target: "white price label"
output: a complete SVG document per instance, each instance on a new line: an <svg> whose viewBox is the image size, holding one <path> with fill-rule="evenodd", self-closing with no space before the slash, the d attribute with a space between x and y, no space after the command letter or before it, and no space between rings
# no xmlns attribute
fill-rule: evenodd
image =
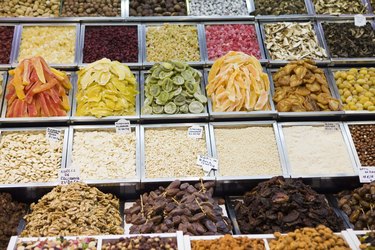
<svg viewBox="0 0 375 250"><path fill-rule="evenodd" d="M77 167L68 167L70 168L60 169L59 172L59 179L60 185L67 185L71 183L78 182L80 181L80 169Z"/></svg>
<svg viewBox="0 0 375 250"><path fill-rule="evenodd" d="M115 122L116 133L131 133L131 130L130 121L125 119L120 119L119 121Z"/></svg>
<svg viewBox="0 0 375 250"><path fill-rule="evenodd" d="M61 140L62 134L62 130L54 128L47 128L46 130L46 134L47 140L49 140L51 142L57 142Z"/></svg>
<svg viewBox="0 0 375 250"><path fill-rule="evenodd" d="M336 123L326 122L324 125L326 131L340 131L340 127L338 123Z"/></svg>
<svg viewBox="0 0 375 250"><path fill-rule="evenodd" d="M206 156L200 155L198 155L197 160L197 165L201 166L205 172L210 172L212 170L218 170L218 159Z"/></svg>
<svg viewBox="0 0 375 250"><path fill-rule="evenodd" d="M363 183L368 183L374 181L375 181L375 167L360 167L359 170L359 174L360 182Z"/></svg>
<svg viewBox="0 0 375 250"><path fill-rule="evenodd" d="M193 126L188 128L188 136L189 138L200 139L203 137L203 127L199 126Z"/></svg>
<svg viewBox="0 0 375 250"><path fill-rule="evenodd" d="M361 14L358 14L354 16L354 20L355 26L362 27L360 26L365 26L366 24L366 18L365 16Z"/></svg>

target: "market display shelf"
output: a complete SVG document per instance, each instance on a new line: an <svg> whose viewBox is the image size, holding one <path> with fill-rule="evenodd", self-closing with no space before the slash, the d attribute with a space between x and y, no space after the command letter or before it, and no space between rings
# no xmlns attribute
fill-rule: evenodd
<svg viewBox="0 0 375 250"><path fill-rule="evenodd" d="M136 139L135 170L135 176L132 178L108 179L83 179L84 182L90 185L98 185L117 186L121 185L122 186L134 186L138 187L140 183L140 175L141 169L140 171L141 154L140 147L141 149L140 130L139 125L130 124L131 128L133 132L135 132ZM67 151L66 162L65 168L75 167L73 160L74 136L75 131L86 131L84 132L93 131L114 131L116 130L114 125L90 125L86 126L82 125L75 126L69 126L69 135Z"/></svg>
<svg viewBox="0 0 375 250"><path fill-rule="evenodd" d="M11 80L10 75L7 79L6 84L4 82L3 93L1 97L2 101L2 107L1 111L0 124L14 124L18 125L25 124L33 124L38 123L49 124L62 123L66 123L70 120L74 99L74 85L77 81L77 77L76 73L72 72L66 72L69 77L73 87L68 91L68 95L69 103L71 108L70 109L65 116L38 117L7 117L7 100L5 97L8 91L7 88Z"/></svg>
<svg viewBox="0 0 375 250"><path fill-rule="evenodd" d="M100 26L104 27L111 26L122 26L137 27L138 53L138 57L137 62L122 62L132 69L138 69L142 67L142 59L143 61L142 54L143 56L142 47L143 49L142 42L143 44L142 38L143 40L142 31L142 25L138 23L106 23L97 22L93 23L85 23L81 24L80 34L80 38L79 51L80 51L78 59L78 66L80 67L84 67L88 65L90 63L84 62L84 53L85 39L86 27L95 26Z"/></svg>
<svg viewBox="0 0 375 250"><path fill-rule="evenodd" d="M207 42L206 27L212 25L230 25L237 24L252 25L255 27L256 35L261 55L261 57L259 60L262 65L267 65L270 61L266 58L264 45L262 41L262 34L261 34L258 22L252 21L233 21L229 22L221 21L217 21L215 22L206 22L202 23L203 28L203 34L202 38L205 50L204 51L204 57L205 65L207 66L211 66L214 62L215 61L209 59L208 54Z"/></svg>
<svg viewBox="0 0 375 250"><path fill-rule="evenodd" d="M328 56L326 59L322 60L313 59L313 61L315 61L317 65L323 66L327 66L331 64L330 56L329 56L327 47L325 42L322 36L322 34L318 27L316 22L314 21L294 21L296 20L281 21L277 20L277 21L281 22L285 22L306 23L311 23L313 27L314 32L317 38L318 44L327 52L327 56ZM274 21L263 21L259 23L260 27L260 31L262 36L263 42L263 46L265 53L266 57L269 61L269 66L274 67L283 66L290 62L291 61L285 60L273 60L270 54L266 44L265 42L266 38L265 27L266 24L272 24L276 22Z"/></svg>
<svg viewBox="0 0 375 250"><path fill-rule="evenodd" d="M130 238L139 236L148 237L170 238L174 238L177 240L177 244L178 248L175 250L184 250L184 243L183 234L180 230L175 233L171 233L151 234L139 234L109 235L105 235L83 236L64 236L64 239L70 240L83 239L91 238L97 241L96 249L100 250L104 249L105 244L115 242L123 238ZM18 242L24 243L31 242L38 242L48 240L53 240L57 237L33 237L27 238L16 236L12 236L9 243L7 250L16 250Z"/></svg>
<svg viewBox="0 0 375 250"><path fill-rule="evenodd" d="M135 113L134 115L122 116L110 116L98 118L93 116L78 116L76 115L77 109L77 101L76 96L78 92L78 80L74 78L73 85L73 90L72 109L71 116L69 120L72 124L81 123L102 123L113 122L113 123L121 119L124 119L129 120L133 122L139 122L140 118L140 85L144 86L143 85L143 82L140 82L140 78L139 73L138 71L132 71L136 79L137 85L137 89L138 93L135 98L136 98L135 107Z"/></svg>
<svg viewBox="0 0 375 250"><path fill-rule="evenodd" d="M349 65L364 65L368 66L373 65L375 64L375 57L363 57L351 58L337 57L333 57L333 56L327 43L322 23L354 23L354 20L318 20L317 23L317 27L322 37L322 41L327 52L328 56L332 62L332 65L336 66ZM367 23L370 23L375 33L375 21L372 19L367 19Z"/></svg>

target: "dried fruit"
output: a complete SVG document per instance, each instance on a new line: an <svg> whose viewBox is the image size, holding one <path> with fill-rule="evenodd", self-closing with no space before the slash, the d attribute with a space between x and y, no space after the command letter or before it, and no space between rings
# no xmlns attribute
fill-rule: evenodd
<svg viewBox="0 0 375 250"><path fill-rule="evenodd" d="M363 166L375 167L375 124L359 124L357 125L349 125L350 132L361 164Z"/></svg>
<svg viewBox="0 0 375 250"><path fill-rule="evenodd" d="M1 36L0 45L0 64L9 64L10 62L10 56L12 48L13 37L14 33L14 26L0 26L0 38ZM1 2L0 4L0 10L1 8Z"/></svg>
<svg viewBox="0 0 375 250"><path fill-rule="evenodd" d="M126 222L134 224L130 228L130 233L156 233L181 231L185 234L190 235L206 235L225 234L230 233L232 228L229 219L222 214L222 209L218 204L216 200L212 198L213 192L214 182L197 183L193 186L187 183L181 183L178 179L170 184L167 188L160 187L156 190L149 193L145 193L135 202L133 206L125 210Z"/></svg>
<svg viewBox="0 0 375 250"><path fill-rule="evenodd" d="M202 76L201 72L191 67L185 63L170 61L169 62L157 63L151 69L145 81L145 97L143 110L143 114L176 114L191 113L196 114L204 112L207 99L201 89Z"/></svg>
<svg viewBox="0 0 375 250"><path fill-rule="evenodd" d="M103 243L102 248L104 250L112 250L116 249L129 250L144 250L148 249L169 250L178 250L177 242L177 238L165 237L160 237L138 236L135 237L131 237L121 238L117 241L113 240Z"/></svg>
<svg viewBox="0 0 375 250"><path fill-rule="evenodd" d="M341 106L339 100L333 98L330 92L329 86L323 70L318 68L312 60L301 60L299 61L294 61L281 68L275 73L272 75L275 88L273 99L279 112L296 112L319 111L336 111L341 110Z"/></svg>
<svg viewBox="0 0 375 250"><path fill-rule="evenodd" d="M375 232L369 232L367 233L359 239L361 243L360 248L360 249L365 250L374 250L375 248Z"/></svg>
<svg viewBox="0 0 375 250"><path fill-rule="evenodd" d="M12 77L10 83L7 87L6 99L7 101L7 110L6 117L40 117L61 116L65 116L70 109L68 94L68 90L72 88L69 78L66 73L60 71L49 67L44 59L40 57L33 57L33 58L23 60L14 70L10 70L9 73Z"/></svg>
<svg viewBox="0 0 375 250"><path fill-rule="evenodd" d="M129 0L129 15L132 16L186 16L187 14L186 1L182 0L171 1L171 0L167 1L161 0Z"/></svg>
<svg viewBox="0 0 375 250"><path fill-rule="evenodd" d="M281 15L302 14L307 14L307 12L304 0L285 0L281 1L275 0L256 0L254 1L255 5L255 11L251 14L256 15Z"/></svg>
<svg viewBox="0 0 375 250"><path fill-rule="evenodd" d="M328 204L324 196L317 193L308 186L303 184L301 180L289 179L284 179L282 176L274 177L268 181L262 182L250 191L245 194L243 202L236 202L235 211L237 219L242 234L254 234L272 233L277 231L284 233L303 227L312 227L322 224L331 228L335 231L341 231L344 227L343 223L335 214L333 210Z"/></svg>
<svg viewBox="0 0 375 250"><path fill-rule="evenodd" d="M248 250L265 250L264 241L261 239L253 239L245 237L234 237L230 235L227 234L217 239L207 240L206 239L202 240L192 240L191 243L191 249L194 250L198 250L225 249Z"/></svg>
<svg viewBox="0 0 375 250"><path fill-rule="evenodd" d="M351 222L356 230L375 230L375 181L371 182L373 183L365 184L359 188L355 189L352 191L343 191L338 194L339 199L338 204L339 206L349 218L350 224Z"/></svg>
<svg viewBox="0 0 375 250"><path fill-rule="evenodd" d="M77 102L76 116L94 116L98 118L108 116L119 116L134 115L136 102L137 88L136 78L127 66L116 61L111 61L108 59L104 58L81 69L78 73L78 92L76 96Z"/></svg>
<svg viewBox="0 0 375 250"><path fill-rule="evenodd" d="M269 100L269 90L270 86L267 74L262 71L262 68L259 62L254 56L250 56L240 52L235 52L231 51L224 56L215 61L209 73L208 80L208 84L206 88L208 96L211 97L213 105L213 111L218 112L247 111L268 110L270 109Z"/></svg>
<svg viewBox="0 0 375 250"><path fill-rule="evenodd" d="M332 0L313 0L313 5L314 3L316 13L319 14L328 14L332 15L349 14L364 14L367 12L366 7L362 2L361 0L342 0L338 1Z"/></svg>
<svg viewBox="0 0 375 250"><path fill-rule="evenodd" d="M86 250L96 250L97 248L97 239L93 238L88 238L66 239L61 236L54 239L48 239L37 241L25 241L19 240L17 243L17 250L32 249L44 249L65 250L77 249Z"/></svg>

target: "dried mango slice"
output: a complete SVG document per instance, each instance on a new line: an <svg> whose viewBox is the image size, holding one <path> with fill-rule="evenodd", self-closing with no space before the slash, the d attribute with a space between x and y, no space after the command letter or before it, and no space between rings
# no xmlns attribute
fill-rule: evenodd
<svg viewBox="0 0 375 250"><path fill-rule="evenodd" d="M270 83L267 74L264 73L258 60L254 57L241 52L230 51L224 56L216 60L211 69L208 78L208 85L206 86L207 94L212 100L214 112L253 111L258 110L270 110L269 97Z"/></svg>
<svg viewBox="0 0 375 250"><path fill-rule="evenodd" d="M127 66L117 61L112 61L105 58L92 63L81 69L78 73L78 91L76 96L77 102L76 116L94 116L98 118L108 116L119 116L134 115L135 113L136 95L138 95L136 78L135 77Z"/></svg>
<svg viewBox="0 0 375 250"><path fill-rule="evenodd" d="M34 57L32 58L23 60L15 70L8 71L12 77L13 76L7 88L7 93L6 97L7 101L7 117L32 117L55 116L65 116L67 112L70 108L68 94L68 90L72 87L68 77L65 73L49 67L43 58L39 57Z"/></svg>

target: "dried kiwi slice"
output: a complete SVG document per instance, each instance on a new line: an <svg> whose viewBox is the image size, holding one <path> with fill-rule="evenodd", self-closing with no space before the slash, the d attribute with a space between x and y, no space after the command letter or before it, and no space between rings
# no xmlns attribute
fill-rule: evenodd
<svg viewBox="0 0 375 250"><path fill-rule="evenodd" d="M188 93L193 94L197 91L198 86L199 85L192 81L186 81L185 83L185 87Z"/></svg>
<svg viewBox="0 0 375 250"><path fill-rule="evenodd" d="M177 106L183 106L181 105L185 104L186 100L185 96L181 95L179 95L175 97L173 101Z"/></svg>
<svg viewBox="0 0 375 250"><path fill-rule="evenodd" d="M155 114L162 114L164 109L163 110L163 106L155 105L157 106L153 106L152 108L152 112Z"/></svg>
<svg viewBox="0 0 375 250"><path fill-rule="evenodd" d="M175 90L173 91L173 95L176 96L181 94L182 92L182 87L180 86Z"/></svg>
<svg viewBox="0 0 375 250"><path fill-rule="evenodd" d="M174 69L174 65L171 63L167 62L163 62L162 64L161 62L161 68L162 66L163 70L168 71L172 71Z"/></svg>
<svg viewBox="0 0 375 250"><path fill-rule="evenodd" d="M153 112L153 108L150 106L147 105L143 107L143 114L152 114Z"/></svg>
<svg viewBox="0 0 375 250"><path fill-rule="evenodd" d="M161 71L159 74L159 78L162 79L170 78L174 73L173 71L165 72L167 71Z"/></svg>
<svg viewBox="0 0 375 250"><path fill-rule="evenodd" d="M185 70L186 70L187 66L187 64L178 62L174 62L175 66L175 70L179 72L181 72Z"/></svg>
<svg viewBox="0 0 375 250"><path fill-rule="evenodd" d="M174 83L174 84L179 86L184 84L185 81L183 77L179 75L177 75L172 78L172 79Z"/></svg>
<svg viewBox="0 0 375 250"><path fill-rule="evenodd" d="M187 104L185 104L179 107L179 111L182 113L188 113L189 111L189 105Z"/></svg>
<svg viewBox="0 0 375 250"><path fill-rule="evenodd" d="M167 78L163 80L162 87L164 91L171 92L173 89L174 85L173 81L169 78Z"/></svg>
<svg viewBox="0 0 375 250"><path fill-rule="evenodd" d="M156 97L160 94L161 90L159 86L155 84L154 84L150 86L149 92L151 96Z"/></svg>
<svg viewBox="0 0 375 250"><path fill-rule="evenodd" d="M151 105L153 102L153 97L151 96L152 97L147 97L144 102L144 105L147 106Z"/></svg>
<svg viewBox="0 0 375 250"><path fill-rule="evenodd" d="M159 102L158 105L160 102L160 105L165 104L169 99L169 93L165 91L162 91L158 97L156 99L157 102Z"/></svg>
<svg viewBox="0 0 375 250"><path fill-rule="evenodd" d="M204 109L204 108L203 104L197 101L194 101L189 104L189 110L190 112L195 114L202 113Z"/></svg>
<svg viewBox="0 0 375 250"><path fill-rule="evenodd" d="M176 113L177 107L175 103L171 102L167 103L164 107L164 112L167 114L172 114Z"/></svg>
<svg viewBox="0 0 375 250"><path fill-rule="evenodd" d="M194 98L198 101L202 103L207 103L207 97L196 92L195 94L194 92Z"/></svg>

